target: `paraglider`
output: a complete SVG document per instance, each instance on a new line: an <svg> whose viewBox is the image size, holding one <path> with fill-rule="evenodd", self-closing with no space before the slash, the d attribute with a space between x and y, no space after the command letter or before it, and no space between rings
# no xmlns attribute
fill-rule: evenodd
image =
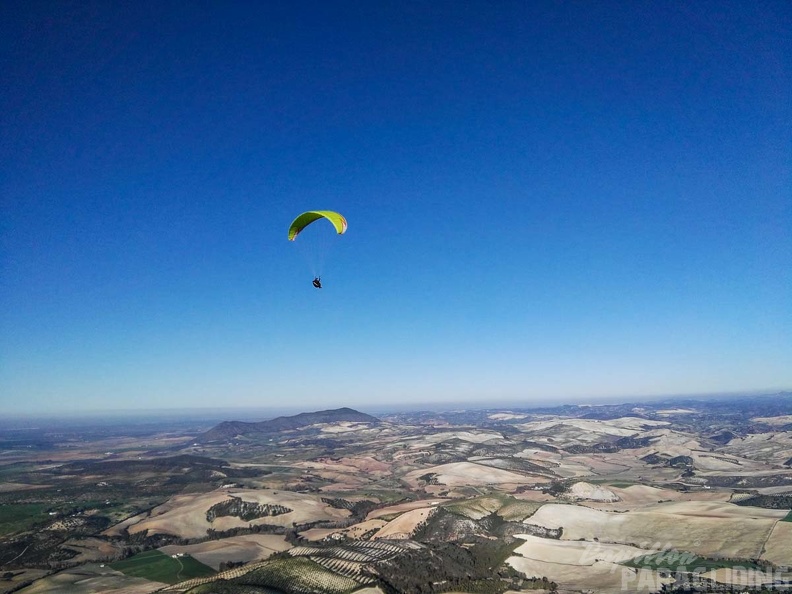
<svg viewBox="0 0 792 594"><path fill-rule="evenodd" d="M347 229L347 222L344 216L337 212L333 211L308 211L297 216L291 224L288 231L288 237L289 241L294 241L301 232L307 227L320 219L324 219L330 222L338 235L344 234ZM314 261L315 270L312 284L315 288L320 289L322 288L321 278L318 273L317 267ZM323 235L323 232L318 235Z"/></svg>
<svg viewBox="0 0 792 594"><path fill-rule="evenodd" d="M298 216L289 227L288 236L289 241L294 241L298 234L306 227L319 219L324 218L331 222L338 234L343 234L347 229L347 221L341 214L333 211L308 211Z"/></svg>

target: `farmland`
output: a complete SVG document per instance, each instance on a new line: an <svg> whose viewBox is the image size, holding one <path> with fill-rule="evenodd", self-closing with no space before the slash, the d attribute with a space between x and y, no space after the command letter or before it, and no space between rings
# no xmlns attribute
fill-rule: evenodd
<svg viewBox="0 0 792 594"><path fill-rule="evenodd" d="M168 583L175 583L198 577L206 577L215 573L211 568L204 565L188 555L167 555L157 550L153 550L138 554L130 558L112 563L110 567L131 577L141 577L152 581Z"/></svg>
<svg viewBox="0 0 792 594"><path fill-rule="evenodd" d="M29 451L8 447L0 460L4 488L0 490L0 561L11 576L6 585L26 594L61 590L79 592L208 592L289 594L366 592L401 593L528 591L538 589L654 592L673 585L663 566L672 550L696 565L697 577L724 584L736 578L731 569L781 571L791 563L792 515L792 448L785 430L783 400L701 404L692 402L527 409L400 413L371 417L347 408L257 423L225 423L190 431L154 427L149 435L92 434L47 436L45 449Z"/></svg>

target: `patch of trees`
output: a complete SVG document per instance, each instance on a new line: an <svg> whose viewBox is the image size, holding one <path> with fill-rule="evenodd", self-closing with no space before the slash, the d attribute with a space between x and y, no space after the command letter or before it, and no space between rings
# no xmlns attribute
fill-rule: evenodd
<svg viewBox="0 0 792 594"><path fill-rule="evenodd" d="M689 456L680 455L669 459L667 462L667 465L674 468L688 469L693 467L693 459Z"/></svg>
<svg viewBox="0 0 792 594"><path fill-rule="evenodd" d="M452 591L473 591L483 594L499 594L508 589L519 589L542 580L530 580L523 574L504 564L505 559L511 554L517 543L509 544L499 541L486 540L465 548L449 543L435 543L426 545L420 549L407 551L393 558L374 563L364 571L377 580L377 584L388 594L429 594ZM555 589L554 583L544 580L549 589Z"/></svg>
<svg viewBox="0 0 792 594"><path fill-rule="evenodd" d="M634 449L648 447L653 441L657 439L656 437L643 437L639 438L632 436L619 438L615 443L621 449Z"/></svg>
<svg viewBox="0 0 792 594"><path fill-rule="evenodd" d="M788 591L789 587L785 584L758 586L739 585L737 590L733 584L724 584L708 580L697 580L693 582L680 581L673 584L662 584L661 588L659 592L667 594L700 594L704 592L718 594L732 594L737 591L743 594L775 594Z"/></svg>
<svg viewBox="0 0 792 594"><path fill-rule="evenodd" d="M538 442L526 440L521 443L524 448L529 448L536 449L553 453L560 451L558 448L548 444L542 442Z"/></svg>
<svg viewBox="0 0 792 594"><path fill-rule="evenodd" d="M206 518L208 522L212 522L216 517L229 516L237 517L245 521L249 521L263 517L267 517L280 515L292 512L293 510L285 506L276 504L262 504L255 502L244 501L240 498L231 496L228 500L216 504L210 507L206 513Z"/></svg>
<svg viewBox="0 0 792 594"><path fill-rule="evenodd" d="M734 501L735 504L741 506L750 506L771 509L792 509L792 495L765 495L759 494L748 498Z"/></svg>
<svg viewBox="0 0 792 594"><path fill-rule="evenodd" d="M154 548L158 548L173 544L181 545L192 544L195 542L200 542L207 539L186 539L168 534L155 533L149 535L147 530L143 530L132 534L127 533L128 536L126 540L129 546L128 546L124 555L125 557Z"/></svg>
<svg viewBox="0 0 792 594"><path fill-rule="evenodd" d="M19 535L3 542L0 548L0 567L6 570L26 568L34 568L52 570L59 570L77 564L71 560L80 553L62 546L69 539L69 534L62 531L40 530Z"/></svg>
<svg viewBox="0 0 792 594"><path fill-rule="evenodd" d="M653 437L646 437L638 438L631 436L620 438L614 441L606 442L602 442L590 445L575 444L565 449L570 453L575 454L598 453L615 453L624 449L634 449L648 447L655 438Z"/></svg>
<svg viewBox="0 0 792 594"><path fill-rule="evenodd" d="M566 452L573 454L604 453L614 453L618 452L620 448L616 444L615 442L601 442L591 445L575 444L566 448Z"/></svg>
<svg viewBox="0 0 792 594"><path fill-rule="evenodd" d="M788 485L792 484L792 477L785 475L759 475L757 476L715 476L707 477L708 484L712 486L735 488L757 488Z"/></svg>
<svg viewBox="0 0 792 594"><path fill-rule="evenodd" d="M437 465L442 464L447 464L467 461L467 456L463 454L455 452L446 452L443 451L439 452L435 452L421 458L422 463Z"/></svg>
<svg viewBox="0 0 792 594"><path fill-rule="evenodd" d="M265 524L259 524L253 525L251 524L246 527L238 527L220 531L221 530L207 529L207 538L195 540L191 542L202 542L206 540L218 540L236 536L254 534L277 534L279 535L286 534L287 530L284 526Z"/></svg>
<svg viewBox="0 0 792 594"><path fill-rule="evenodd" d="M418 480L423 482L427 485L439 485L438 474L436 473L427 473L420 476L419 475Z"/></svg>
<svg viewBox="0 0 792 594"><path fill-rule="evenodd" d="M415 540L422 542L440 542L463 541L468 540L472 537L488 535L488 531L476 521L466 517L450 512L443 508L439 508L425 521L420 523L416 528L414 535Z"/></svg>
<svg viewBox="0 0 792 594"><path fill-rule="evenodd" d="M508 457L502 458L478 460L476 463L496 468L533 474L544 474L553 473L549 469L521 458L515 458Z"/></svg>
<svg viewBox="0 0 792 594"><path fill-rule="evenodd" d="M341 498L328 498L322 497L321 501L337 509L345 509L350 511L353 517L360 519L365 518L369 512L377 508L379 504L369 500L363 500L354 502Z"/></svg>
<svg viewBox="0 0 792 594"><path fill-rule="evenodd" d="M722 431L709 437L710 440L716 443L721 445L725 445L729 443L735 436L735 434L727 430Z"/></svg>
<svg viewBox="0 0 792 594"><path fill-rule="evenodd" d="M542 489L542 493L550 495L556 497L565 493L569 490L569 485L562 481L552 481L549 486Z"/></svg>
<svg viewBox="0 0 792 594"><path fill-rule="evenodd" d="M563 534L563 527L555 528L549 528L539 525L524 523L526 524L522 524L522 533L528 534L542 538L555 539L560 539Z"/></svg>
<svg viewBox="0 0 792 594"><path fill-rule="evenodd" d="M224 561L219 564L218 572L222 572L225 571L246 565L248 563L244 561L235 562L237 561Z"/></svg>
<svg viewBox="0 0 792 594"><path fill-rule="evenodd" d="M298 442L300 447L317 447L327 451L330 456L336 449L343 447L344 443L336 439L322 438L306 438L302 439L296 438L289 441L289 445L293 445Z"/></svg>

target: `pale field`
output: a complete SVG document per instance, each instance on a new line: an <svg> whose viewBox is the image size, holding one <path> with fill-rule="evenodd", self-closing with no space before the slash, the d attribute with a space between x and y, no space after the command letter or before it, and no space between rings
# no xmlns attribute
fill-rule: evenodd
<svg viewBox="0 0 792 594"><path fill-rule="evenodd" d="M131 577L125 575L108 567L101 567L97 564L86 564L76 568L68 569L44 578L25 588L18 590L19 594L96 594L101 593L124 594L147 594L167 586L167 584L147 580L143 578Z"/></svg>
<svg viewBox="0 0 792 594"><path fill-rule="evenodd" d="M333 508L322 502L320 495L298 493L286 491L239 489L222 489L209 493L174 496L164 504L153 509L150 516L130 526L128 530L132 534L147 530L152 534L156 533L169 534L184 538L199 538L205 536L208 529L223 530L240 527L246 527L250 524L269 524L289 527L294 523L321 520L337 520L350 516L350 511ZM233 516L218 517L211 523L206 520L206 512L213 505L228 499L230 494L243 500L263 504L283 505L294 511L285 514L263 517L248 522Z"/></svg>
<svg viewBox="0 0 792 594"><path fill-rule="evenodd" d="M663 415L686 414L696 414L698 411L692 409L680 408L676 408L672 409L668 409L658 410L657 414Z"/></svg>
<svg viewBox="0 0 792 594"><path fill-rule="evenodd" d="M792 415L779 415L781 416L765 417L758 417L750 419L755 422L762 423L773 426L779 426L788 424L792 423Z"/></svg>
<svg viewBox="0 0 792 594"><path fill-rule="evenodd" d="M490 431L444 431L429 435L424 435L409 441L409 447L413 448L422 447L448 441L453 439L457 439L471 443L480 444L493 440L499 441L504 439L503 435L499 433Z"/></svg>
<svg viewBox="0 0 792 594"><path fill-rule="evenodd" d="M403 514L388 523L372 536L372 540L381 538L396 539L407 539L413 534L418 524L425 521L436 511L436 507L427 508L414 509Z"/></svg>
<svg viewBox="0 0 792 594"><path fill-rule="evenodd" d="M716 452L710 452L702 446L700 442L691 435L666 429L658 429L641 434L641 437L653 437L652 443L646 447L632 449L604 455L604 459L614 464L623 464L647 472L651 472L653 476L667 471L661 468L649 468L639 459L650 454L657 454L669 457L688 456L692 458L694 466L699 470L732 474L740 471L753 473L773 470L775 468L759 460L745 458L737 455L730 449L726 449ZM600 474L608 471L603 468L591 467L594 471Z"/></svg>
<svg viewBox="0 0 792 594"><path fill-rule="evenodd" d="M639 458L650 453L660 453L673 457L681 455L690 455L691 451L699 450L703 449L699 440L690 434L674 431L667 429L661 429L644 434L642 437L650 437L654 438L651 444L644 448L639 448L632 450L634 457Z"/></svg>
<svg viewBox="0 0 792 594"><path fill-rule="evenodd" d="M324 529L314 528L300 533L301 536L311 541L319 541L332 535L337 534L345 536L351 539L360 539L365 533L383 528L388 522L384 520L376 519L371 519L351 526L343 529Z"/></svg>
<svg viewBox="0 0 792 594"><path fill-rule="evenodd" d="M213 526L206 519L206 512L211 506L226 500L228 496L226 491L216 491L206 494L176 495L163 504L152 509L149 516L133 524L127 524L127 529L130 534L145 532L149 535L158 533L167 534L185 538L198 538L206 536L207 530Z"/></svg>
<svg viewBox="0 0 792 594"><path fill-rule="evenodd" d="M420 500L402 503L374 510L367 515L366 520L370 520L394 514L401 513L417 509L436 506L448 499L439 499Z"/></svg>
<svg viewBox="0 0 792 594"><path fill-rule="evenodd" d="M295 469L310 473L328 481L332 481L331 484L323 486L321 490L326 492L339 491L350 491L359 490L369 484L385 476L392 474L391 464L381 462L370 456L361 456L336 460L328 458L302 462L298 462L292 465Z"/></svg>
<svg viewBox="0 0 792 594"><path fill-rule="evenodd" d="M529 459L535 463L556 464L562 460L562 454L555 452L551 452L535 448L526 448L513 456L515 457Z"/></svg>
<svg viewBox="0 0 792 594"><path fill-rule="evenodd" d="M743 471L749 468L753 471L770 470L767 466L758 462L736 457L727 454L699 452L694 450L689 454L693 459L695 468L702 471L722 471L730 474L736 471Z"/></svg>
<svg viewBox="0 0 792 594"><path fill-rule="evenodd" d="M782 485L784 486L756 488L756 490L761 494L771 495L788 494L792 494L792 485Z"/></svg>
<svg viewBox="0 0 792 594"><path fill-rule="evenodd" d="M732 492L728 491L707 490L682 492L670 489L659 488L646 485L633 485L623 488L609 486L608 489L618 496L621 501L613 502L597 502L589 501L580 503L588 507L605 511L634 511L639 509L656 507L659 502L672 501L701 501L726 502Z"/></svg>
<svg viewBox="0 0 792 594"><path fill-rule="evenodd" d="M21 483L0 483L0 493L11 492L22 490L44 489L53 486L51 485L33 485Z"/></svg>
<svg viewBox="0 0 792 594"><path fill-rule="evenodd" d="M487 415L489 419L496 420L510 420L521 419L526 418L527 414L520 414L504 412L505 413L494 413Z"/></svg>
<svg viewBox="0 0 792 594"><path fill-rule="evenodd" d="M441 484L449 487L460 486L479 486L495 484L507 484L514 485L550 482L548 478L538 475L527 476L513 472L468 462L457 462L411 471L404 476L403 480L415 488L419 486L418 477L431 473L438 475L436 479Z"/></svg>
<svg viewBox="0 0 792 594"><path fill-rule="evenodd" d="M530 448L528 448L513 456L519 458L524 458L553 472L562 478L568 478L583 477L592 475L591 468L582 462L571 461L569 455L563 455L559 453Z"/></svg>
<svg viewBox="0 0 792 594"><path fill-rule="evenodd" d="M330 458L319 458L315 460L295 463L292 467L323 471L328 471L331 473L337 473L357 475L361 473L374 476L380 476L391 472L391 464L379 461L371 456L361 456L359 457L345 457L338 460L334 460Z"/></svg>
<svg viewBox="0 0 792 594"><path fill-rule="evenodd" d="M728 476L737 477L743 477L746 479L750 479L756 477L783 477L792 482L792 468L785 468L787 469L765 470L754 471L746 470L735 471L727 473ZM721 476L725 473L715 472L707 472L703 471L696 474L702 478L716 476ZM792 485L784 485L787 489ZM740 488L739 482L735 487Z"/></svg>
<svg viewBox="0 0 792 594"><path fill-rule="evenodd" d="M551 495L543 493L541 491L530 490L519 493L514 493L509 496L522 501L535 502L554 502L558 500Z"/></svg>
<svg viewBox="0 0 792 594"><path fill-rule="evenodd" d="M768 539L764 546L765 550L761 558L769 561L779 566L792 567L792 522L783 522L779 521L775 525Z"/></svg>
<svg viewBox="0 0 792 594"><path fill-rule="evenodd" d="M292 546L283 537L278 535L252 534L238 536L191 545L169 545L158 549L163 553L169 555L180 553L187 554L218 571L221 561L248 562L265 559L274 553L286 550Z"/></svg>
<svg viewBox="0 0 792 594"><path fill-rule="evenodd" d="M783 510L772 510L738 506L722 502L687 501L664 503L638 511L608 512L577 505L546 504L525 522L549 528L563 528L563 540L596 539L604 543L618 543L660 548L668 547L708 556L714 555L747 558L758 557L764 543L777 521L787 513Z"/></svg>
<svg viewBox="0 0 792 594"><path fill-rule="evenodd" d="M367 430L370 431L372 427L367 423L361 423L357 422L343 421L343 422L323 424L318 424L313 426L320 428L320 431L324 433L344 433Z"/></svg>
<svg viewBox="0 0 792 594"><path fill-rule="evenodd" d="M559 585L560 589L589 590L599 593L622 592L655 592L663 582L655 572L646 570L639 571L619 565L619 563L652 552L631 546L575 541L545 539L529 535L515 535L527 542L518 547L515 552L520 554L508 558L507 563L530 577L546 577ZM628 591L624 585L629 585Z"/></svg>
<svg viewBox="0 0 792 594"><path fill-rule="evenodd" d="M618 495L611 490L603 486L584 482L575 482L570 488L567 495L575 499L596 501L605 502L614 502L620 499Z"/></svg>
<svg viewBox="0 0 792 594"><path fill-rule="evenodd" d="M721 450L726 452L780 466L790 458L792 458L792 432L777 432L766 434L753 434L733 439Z"/></svg>
<svg viewBox="0 0 792 594"><path fill-rule="evenodd" d="M525 541L514 551L526 558L534 560L550 560L554 563L565 565L590 566L599 561L605 561L616 564L645 555L650 554L657 551L620 544L611 544L588 541L578 541L548 539L526 534L517 534L516 537Z"/></svg>
<svg viewBox="0 0 792 594"><path fill-rule="evenodd" d="M604 454L581 454L565 457L562 466L571 464L577 467L582 467L588 469L588 475L608 475L617 474L633 468L638 461L631 457L623 463L615 456Z"/></svg>
<svg viewBox="0 0 792 594"><path fill-rule="evenodd" d="M593 436L598 442L603 434L620 437L625 437L650 430L654 428L668 426L670 422L644 419L633 417L624 417L610 420L574 419L560 417L556 419L532 422L515 425L524 432L543 432L551 428L560 427L552 433L568 431L570 429L577 429L574 433L579 434L583 432Z"/></svg>

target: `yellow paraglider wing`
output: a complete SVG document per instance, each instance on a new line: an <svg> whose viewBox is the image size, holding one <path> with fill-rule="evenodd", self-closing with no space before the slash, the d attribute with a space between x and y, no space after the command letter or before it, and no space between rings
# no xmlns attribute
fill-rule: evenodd
<svg viewBox="0 0 792 594"><path fill-rule="evenodd" d="M338 234L343 234L347 229L347 220L340 214L333 211L308 211L301 214L291 223L288 233L288 239L292 242L303 229L315 221L323 218L328 220L334 227Z"/></svg>

